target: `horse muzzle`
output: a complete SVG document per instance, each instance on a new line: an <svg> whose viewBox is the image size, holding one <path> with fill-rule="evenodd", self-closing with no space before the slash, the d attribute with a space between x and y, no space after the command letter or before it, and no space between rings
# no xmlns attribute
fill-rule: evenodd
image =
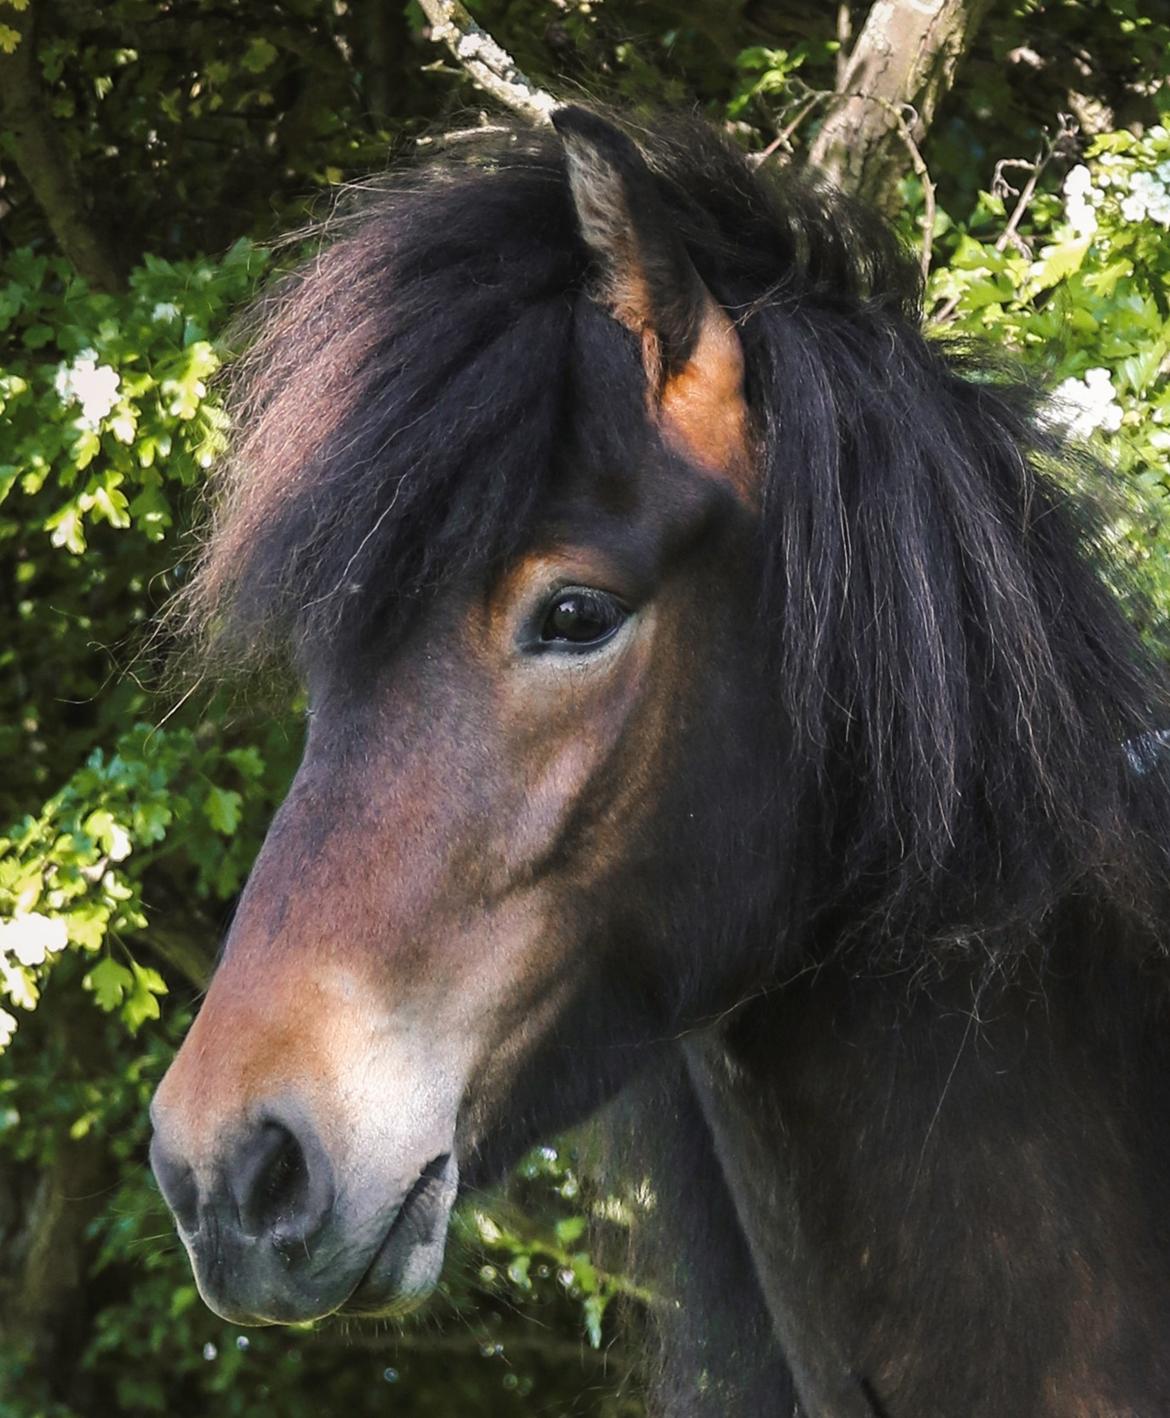
<svg viewBox="0 0 1170 1418"><path fill-rule="evenodd" d="M447 1225L458 1187L458 1168L451 1149L429 1156L411 1169L394 1168L399 1180L388 1184L337 1166L304 1113L287 1106L269 1109L217 1150L213 1164L200 1166L187 1159L166 1109L156 1109L151 1163L162 1194L173 1212L203 1299L219 1316L238 1324L296 1323L335 1313L382 1315L403 1313L422 1302L437 1283L444 1254Z"/></svg>

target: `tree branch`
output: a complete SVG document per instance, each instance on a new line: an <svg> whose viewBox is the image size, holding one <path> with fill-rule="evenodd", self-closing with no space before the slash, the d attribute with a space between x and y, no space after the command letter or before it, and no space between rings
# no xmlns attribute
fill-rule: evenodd
<svg viewBox="0 0 1170 1418"><path fill-rule="evenodd" d="M808 161L821 168L836 184L888 210L903 161L907 133L914 144L921 144L939 103L950 88L958 66L990 4L990 0L875 0L841 75L836 100L811 147ZM913 125L907 126L900 117L911 107L916 115Z"/></svg>
<svg viewBox="0 0 1170 1418"><path fill-rule="evenodd" d="M920 267L923 283L929 277L936 216L936 193L935 186L914 136L911 126L902 112L894 110L893 116L899 136L909 156L913 170L918 177L922 186L924 203L923 224L923 237L920 255Z"/></svg>
<svg viewBox="0 0 1170 1418"><path fill-rule="evenodd" d="M493 38L476 23L460 0L420 0L421 6L431 24L431 39L445 44L461 65L478 85L502 104L534 124L547 125L557 101L525 76L510 55Z"/></svg>
<svg viewBox="0 0 1170 1418"><path fill-rule="evenodd" d="M121 264L112 248L103 241L86 206L70 154L50 115L49 103L41 87L37 66L31 10L10 17L23 27L20 39L11 53L0 52L0 117L8 130L17 166L45 217L60 251L91 286L108 291L120 289L123 283Z"/></svg>

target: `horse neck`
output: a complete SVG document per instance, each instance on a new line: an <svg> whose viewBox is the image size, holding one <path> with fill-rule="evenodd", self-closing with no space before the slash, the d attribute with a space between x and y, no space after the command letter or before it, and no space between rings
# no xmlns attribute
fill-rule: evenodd
<svg viewBox="0 0 1170 1418"><path fill-rule="evenodd" d="M630 1267L661 1299L651 1310L654 1361L650 1366L650 1411L665 1418L789 1418L797 1409L793 1386L716 1151L712 1135L696 1097L681 1050L672 1044L658 1055L655 1065L642 1074L603 1115L603 1126L618 1174L641 1182L655 1201L651 1213L633 1231Z"/></svg>
<svg viewBox="0 0 1170 1418"><path fill-rule="evenodd" d="M694 1037L687 1045L688 1064L775 1326L809 1418L1062 1416L1108 1417L1170 1411L1170 1149L1163 1120L1168 1032L1150 1004L1159 987L1088 941L1064 939L1039 975L989 973L986 962L954 968L933 988L893 979L859 979L828 969L746 1009L729 1027Z"/></svg>

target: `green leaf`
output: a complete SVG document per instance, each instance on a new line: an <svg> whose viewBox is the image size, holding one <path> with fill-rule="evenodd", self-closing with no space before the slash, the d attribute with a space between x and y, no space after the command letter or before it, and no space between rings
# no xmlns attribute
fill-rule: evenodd
<svg viewBox="0 0 1170 1418"><path fill-rule="evenodd" d="M84 986L93 993L100 1008L108 1012L115 1010L121 1005L127 991L134 988L135 980L131 971L113 959L107 956L84 977Z"/></svg>
<svg viewBox="0 0 1170 1418"><path fill-rule="evenodd" d="M242 62L245 68L254 74L259 74L271 66L278 56L278 50L270 41L262 37L254 37L249 43L242 57Z"/></svg>
<svg viewBox="0 0 1170 1418"><path fill-rule="evenodd" d="M97 1116L92 1112L84 1113L74 1121L69 1130L69 1137L75 1141L82 1139L90 1133Z"/></svg>
<svg viewBox="0 0 1170 1418"><path fill-rule="evenodd" d="M115 862L124 860L132 849L132 842L124 827L117 821L109 810L104 808L96 810L87 817L83 825L85 833L99 843L103 851Z"/></svg>
<svg viewBox="0 0 1170 1418"><path fill-rule="evenodd" d="M1164 341L1154 341L1120 362L1115 372L1119 386L1140 395L1155 381L1159 379L1166 350Z"/></svg>
<svg viewBox="0 0 1170 1418"><path fill-rule="evenodd" d="M27 967L11 961L5 955L0 955L0 995L6 994L9 1000L22 1008L30 1010L35 1009L39 995L32 971Z"/></svg>
<svg viewBox="0 0 1170 1418"><path fill-rule="evenodd" d="M46 518L44 524L45 530L49 531L52 545L66 548L76 555L80 555L86 550L86 543L82 516L76 502L71 501Z"/></svg>
<svg viewBox="0 0 1170 1418"><path fill-rule="evenodd" d="M1112 299L1119 281L1132 275L1134 269L1132 261L1126 258L1121 258L1108 263L1102 267L1087 269L1084 276L1084 287L1106 299Z"/></svg>
<svg viewBox="0 0 1170 1418"><path fill-rule="evenodd" d="M213 786L209 791L203 803L203 811L208 821L215 830L229 837L235 833L239 824L243 799L241 794L233 790Z"/></svg>
<svg viewBox="0 0 1170 1418"><path fill-rule="evenodd" d="M131 1032L135 1034L145 1020L159 1018L161 1013L157 996L167 994L167 987L160 974L151 968L141 966L136 962L132 963L133 985L122 1006L122 1016Z"/></svg>
<svg viewBox="0 0 1170 1418"><path fill-rule="evenodd" d="M141 803L134 810L133 818L134 834L144 843L152 843L162 840L173 818L172 810L164 801Z"/></svg>
<svg viewBox="0 0 1170 1418"><path fill-rule="evenodd" d="M572 1258L572 1269L577 1285L587 1294L598 1291L598 1274L590 1258L586 1252L578 1252Z"/></svg>
<svg viewBox="0 0 1170 1418"><path fill-rule="evenodd" d="M577 1215L561 1218L556 1222L555 1231L558 1242L563 1246L570 1246L584 1234L587 1222L584 1216Z"/></svg>
<svg viewBox="0 0 1170 1418"><path fill-rule="evenodd" d="M85 429L80 431L70 451L75 465L78 470L86 469L101 450L101 440L96 430Z"/></svg>
<svg viewBox="0 0 1170 1418"><path fill-rule="evenodd" d="M252 746L230 750L226 755L227 760L244 778L255 781L262 778L265 770L265 763L258 749Z"/></svg>
<svg viewBox="0 0 1170 1418"><path fill-rule="evenodd" d="M1033 265L1030 275L1029 288L1033 294L1049 289L1080 269L1091 243L1091 238L1085 237L1059 243L1045 248L1039 261Z"/></svg>
<svg viewBox="0 0 1170 1418"><path fill-rule="evenodd" d="M109 918L109 911L102 903L90 900L84 902L77 908L69 911L65 918L70 941L84 949L96 950L100 948L105 939Z"/></svg>
<svg viewBox="0 0 1170 1418"><path fill-rule="evenodd" d="M129 504L123 493L110 483L98 485L92 493L95 513L100 514L112 527L123 528L130 526Z"/></svg>

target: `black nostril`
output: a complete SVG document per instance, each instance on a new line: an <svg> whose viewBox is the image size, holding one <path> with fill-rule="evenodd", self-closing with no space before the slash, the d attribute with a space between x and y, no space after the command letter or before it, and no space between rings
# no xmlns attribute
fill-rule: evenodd
<svg viewBox="0 0 1170 1418"><path fill-rule="evenodd" d="M322 1227L334 1201L332 1170L321 1145L307 1128L298 1132L273 1118L259 1125L237 1152L228 1171L228 1184L236 1202L242 1233L254 1237L267 1235L279 1247L305 1242Z"/></svg>
<svg viewBox="0 0 1170 1418"><path fill-rule="evenodd" d="M168 1152L156 1132L150 1144L150 1163L163 1197L182 1229L190 1233L198 1230L198 1191L193 1171L185 1162Z"/></svg>
<svg viewBox="0 0 1170 1418"><path fill-rule="evenodd" d="M302 1151L294 1135L279 1122L266 1122L258 1128L234 1157L228 1183L236 1200L244 1234L256 1236L297 1212L297 1199L308 1178Z"/></svg>

